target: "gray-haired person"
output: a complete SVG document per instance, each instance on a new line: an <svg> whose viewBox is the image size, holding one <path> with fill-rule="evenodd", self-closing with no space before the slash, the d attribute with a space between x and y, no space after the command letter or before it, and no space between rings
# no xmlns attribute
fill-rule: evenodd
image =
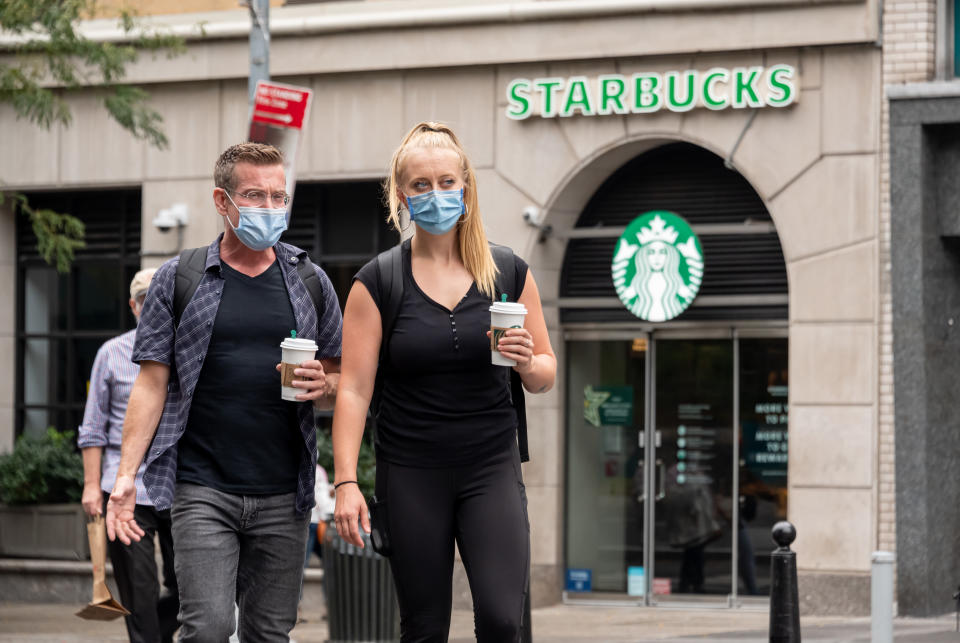
<svg viewBox="0 0 960 643"><path fill-rule="evenodd" d="M179 599L174 566L170 511L157 509L146 492L143 482L144 468L141 464L135 476L136 502L134 517L144 530L144 538L126 545L118 541L108 542L108 549L122 603L131 613L125 620L130 641L134 643L169 643L178 626ZM131 330L104 343L98 351L92 369L83 420L78 432L78 444L82 451L84 468L83 508L90 517L102 513L115 480L120 460L123 420L132 386L141 368L131 360L136 330ZM129 308L138 321L155 268L137 271L130 283ZM155 539L159 542L163 564L163 589L161 593L155 554Z"/></svg>

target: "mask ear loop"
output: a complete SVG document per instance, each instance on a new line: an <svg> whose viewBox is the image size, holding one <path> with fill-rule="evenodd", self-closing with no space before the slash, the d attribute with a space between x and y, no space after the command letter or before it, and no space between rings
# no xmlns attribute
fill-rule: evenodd
<svg viewBox="0 0 960 643"><path fill-rule="evenodd" d="M241 214L239 208L230 196L229 192L224 188L224 192L230 202L238 212L238 225L234 226L231 221L229 215L229 210L224 216L231 228L236 232L239 228Z"/></svg>

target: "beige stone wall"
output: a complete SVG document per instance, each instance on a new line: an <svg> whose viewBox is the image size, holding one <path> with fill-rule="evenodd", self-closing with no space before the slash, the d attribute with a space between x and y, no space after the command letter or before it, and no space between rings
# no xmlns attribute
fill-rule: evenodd
<svg viewBox="0 0 960 643"><path fill-rule="evenodd" d="M890 195L889 102L882 98L880 173L879 253L878 267L880 276L878 311L880 322L879 351L880 371L879 375L878 506L878 549L892 552L896 552L896 535L894 419L893 322L890 270ZM885 86L930 80L934 77L936 47L936 19L938 4L936 0L889 0L884 3L883 22L883 52L882 81Z"/></svg>
<svg viewBox="0 0 960 643"><path fill-rule="evenodd" d="M12 450L14 441L15 350L16 313L15 309L16 295L16 261L14 216L9 201L0 206L0 303L0 380L0 454Z"/></svg>

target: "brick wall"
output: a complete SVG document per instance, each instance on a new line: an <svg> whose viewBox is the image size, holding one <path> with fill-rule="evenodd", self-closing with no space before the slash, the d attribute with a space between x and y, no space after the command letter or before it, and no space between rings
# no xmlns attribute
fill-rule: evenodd
<svg viewBox="0 0 960 643"><path fill-rule="evenodd" d="M888 102L884 96L882 100L880 201L880 271L879 387L878 498L878 526L877 549L896 552L894 441L893 354L892 307L890 273L890 193L889 114ZM937 0L886 0L883 5L883 23L882 78L884 86L932 80L934 76L936 44L935 35Z"/></svg>

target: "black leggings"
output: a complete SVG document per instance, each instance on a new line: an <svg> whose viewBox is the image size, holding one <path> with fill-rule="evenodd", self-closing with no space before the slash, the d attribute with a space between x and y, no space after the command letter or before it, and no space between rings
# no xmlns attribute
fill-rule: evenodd
<svg viewBox="0 0 960 643"><path fill-rule="evenodd" d="M401 642L446 642L448 638L452 603L452 580L455 540L469 580L473 600L476 639L480 642L518 642L529 570L530 551L526 499L516 442L509 448L476 464L453 468L418 468L401 466L377 459L376 497L386 503L388 528L393 550L390 561L397 589L401 620Z"/></svg>

